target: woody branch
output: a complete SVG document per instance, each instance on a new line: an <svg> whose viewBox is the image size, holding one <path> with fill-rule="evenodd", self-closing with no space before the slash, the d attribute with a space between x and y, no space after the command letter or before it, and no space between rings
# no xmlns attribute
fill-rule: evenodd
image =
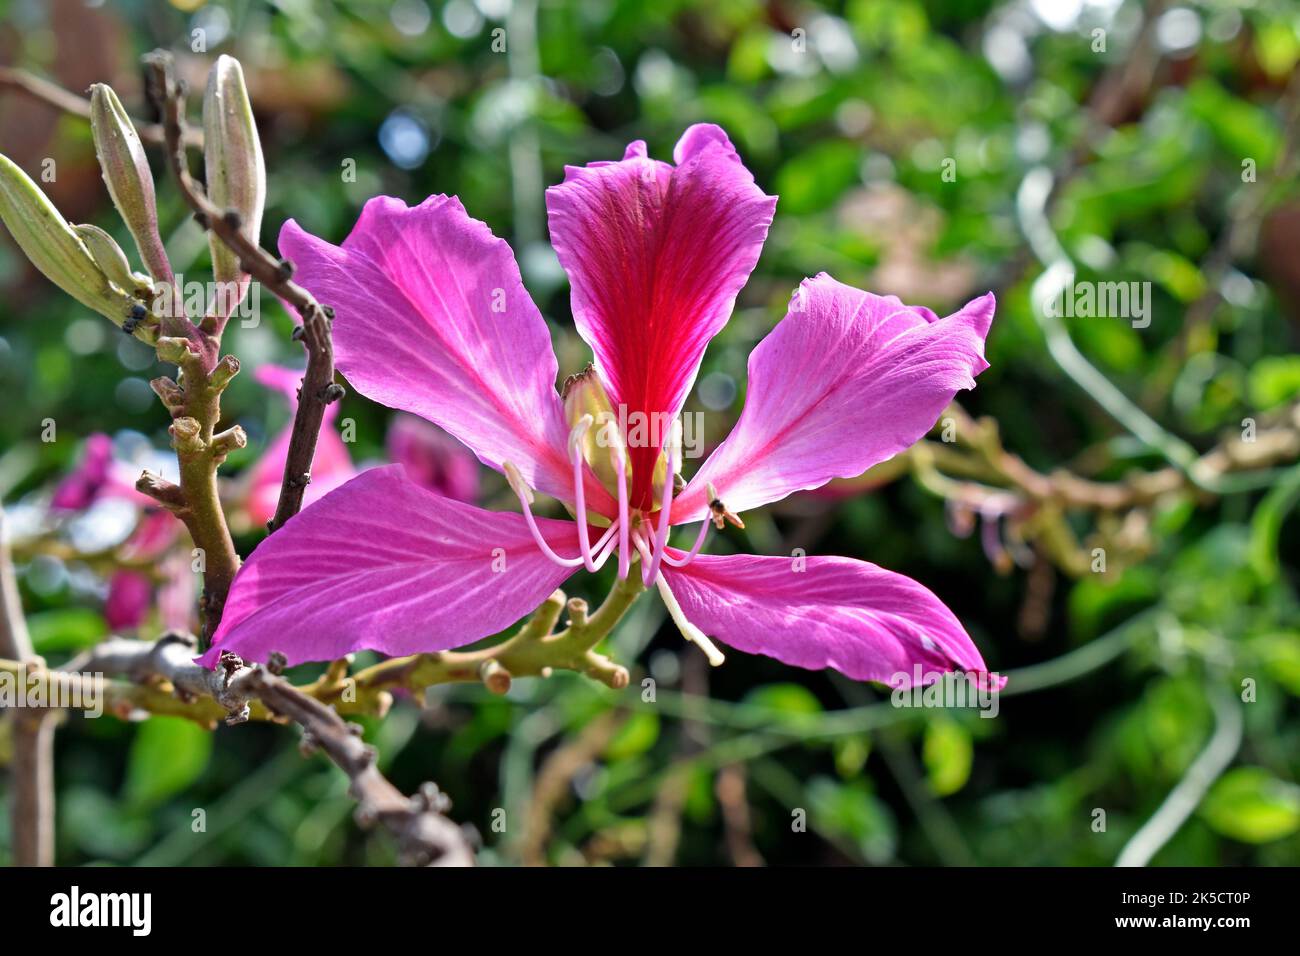
<svg viewBox="0 0 1300 956"><path fill-rule="evenodd" d="M583 674L616 690L629 685L629 671L596 650L644 589L638 574L614 585L594 613L581 598L569 598L556 590L511 638L480 650L427 653L389 659L351 674L347 660L335 661L317 681L296 688L281 680L281 691L313 700L343 715L367 714L383 716L391 706L393 690L405 690L420 698L433 685L479 682L496 694L506 694L516 677L548 677L561 669ZM110 638L58 670L40 669L28 678L48 686L76 687L102 700L107 711L125 719L143 713L183 717L212 728L222 719L279 721L286 713L259 694L246 693L242 682L228 678L232 666L237 673L246 665L232 657L215 673L192 664L192 640L186 635L168 634L156 641ZM14 660L0 660L0 672L24 673L24 665ZM563 629L555 630L566 610L568 617ZM97 674L125 680L102 680Z"/></svg>
<svg viewBox="0 0 1300 956"><path fill-rule="evenodd" d="M53 864L54 801L53 754L54 713L39 709L17 708L13 712L13 756L11 768L13 783L11 818L14 864L21 866L49 866ZM17 674L41 666L41 662L34 656L10 555L4 513L0 506L0 653L12 658Z"/></svg>
<svg viewBox="0 0 1300 956"><path fill-rule="evenodd" d="M238 257L241 268L268 289L295 308L303 322L300 336L307 353L307 366L300 392L278 504L268 530L275 531L301 509L305 488L309 481L317 436L323 424L325 407L345 395L342 387L334 382L333 350L330 329L331 310L317 302L309 292L292 280L293 264L270 254L245 233L239 212L216 207L190 173L185 153L184 85L176 80L171 54L160 50L145 57L149 94L161 114L169 166L183 198L203 227L211 231ZM218 314L204 317L202 328L208 334L219 337L227 320Z"/></svg>
<svg viewBox="0 0 1300 956"><path fill-rule="evenodd" d="M105 702L122 717L150 700L171 698L190 709L200 704L212 718L221 713L230 724L248 720L255 702L266 719L297 724L302 728L305 751L321 750L350 778L350 793L358 802L355 818L365 827L381 822L396 841L405 862L421 865L472 865L472 852L464 832L442 814L450 804L433 783L426 783L414 797L406 798L377 770L375 750L361 741L361 726L344 722L335 709L306 694L269 668L247 664L234 655L225 654L214 671L193 663L194 641L189 635L169 634L155 642L108 640L68 664L65 673L49 672L50 682L85 680L90 673L123 676L153 691L134 700L127 696Z"/></svg>

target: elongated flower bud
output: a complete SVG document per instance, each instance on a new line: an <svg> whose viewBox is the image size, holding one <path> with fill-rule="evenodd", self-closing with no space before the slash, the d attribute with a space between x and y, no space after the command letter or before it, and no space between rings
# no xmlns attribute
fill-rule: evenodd
<svg viewBox="0 0 1300 956"><path fill-rule="evenodd" d="M94 84L91 95L91 122L96 151L103 177L115 205L134 239L146 269L157 281L171 283L173 276L159 232L153 180L143 146L129 117L113 90L105 84Z"/></svg>
<svg viewBox="0 0 1300 956"><path fill-rule="evenodd" d="M125 291L113 285L78 235L33 181L7 157L0 153L0 216L21 249L40 272L83 305L104 315L120 327L135 316L132 327L138 327L140 305Z"/></svg>
<svg viewBox="0 0 1300 956"><path fill-rule="evenodd" d="M140 300L147 301L152 297L152 285L148 278L134 273L123 250L108 233L96 226L88 224L80 224L72 227L107 279L124 291Z"/></svg>
<svg viewBox="0 0 1300 956"><path fill-rule="evenodd" d="M209 199L224 211L232 210L238 214L242 232L253 242L258 242L266 195L266 172L258 135L240 63L229 55L221 55L210 71L204 101L205 161ZM247 288L248 277L240 268L238 258L214 233L209 238L215 279L220 288L235 290L219 308L227 314L242 300Z"/></svg>

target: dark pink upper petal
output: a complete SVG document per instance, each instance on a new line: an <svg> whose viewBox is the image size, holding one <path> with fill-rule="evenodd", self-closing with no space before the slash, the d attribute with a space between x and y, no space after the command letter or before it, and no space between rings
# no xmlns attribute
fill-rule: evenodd
<svg viewBox="0 0 1300 956"><path fill-rule="evenodd" d="M758 188L721 128L699 125L688 128L674 152L675 166L647 158L644 143L632 143L621 161L566 168L565 182L546 191L551 239L572 286L572 302L577 330L593 349L598 368L615 406L624 405L629 413L676 415L690 390L707 343L728 320L736 295L755 266L777 202ZM652 470L662 441L631 449L634 478L631 500L633 508L648 505Z"/></svg>
<svg viewBox="0 0 1300 956"><path fill-rule="evenodd" d="M740 650L770 656L788 664L811 669L833 668L852 678L908 687L914 684L914 668L920 664L923 684L945 672L958 669L985 674L986 664L957 618L935 595L914 580L862 561L841 557L792 558L748 555L701 556L684 568L664 568L668 581L688 620L711 637ZM1000 688L1006 680L989 677L980 684Z"/></svg>
<svg viewBox="0 0 1300 956"><path fill-rule="evenodd" d="M369 200L349 238L339 248L308 234L291 220L280 233L280 251L296 262L298 281L335 310L334 335L337 366L358 390L375 401L418 414L448 431L494 469L511 460L531 486L562 499L572 498L572 471L566 455L567 432L556 387L557 365L546 324L523 286L511 249L482 223L467 216L458 199L434 195L415 208L389 196ZM592 478L587 497L597 509L609 497Z"/></svg>
<svg viewBox="0 0 1300 956"><path fill-rule="evenodd" d="M250 660L265 661L272 652L285 653L289 663L330 660L363 648L397 656L459 647L501 630L534 610L572 572L542 556L520 514L490 512L428 492L407 478L401 464L368 470L298 514L256 548L234 579L212 647L200 662L212 667L224 649ZM538 519L539 526L557 552L577 554L576 526L571 522Z"/></svg>
<svg viewBox="0 0 1300 956"><path fill-rule="evenodd" d="M912 445L929 430L957 391L974 387L974 377L987 367L983 347L996 304L991 293L972 301L957 313L940 319L927 309L908 308L895 297L882 297L839 283L824 273L801 284L784 319L750 353L746 404L733 431L708 459L673 506L673 523L700 520L708 511L707 485L712 482L726 506L736 513L776 501L796 491L816 488L833 478L854 477Z"/></svg>

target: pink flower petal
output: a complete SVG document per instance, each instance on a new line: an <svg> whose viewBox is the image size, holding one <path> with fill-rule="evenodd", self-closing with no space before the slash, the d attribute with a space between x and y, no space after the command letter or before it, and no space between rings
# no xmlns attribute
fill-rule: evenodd
<svg viewBox="0 0 1300 956"><path fill-rule="evenodd" d="M630 144L622 161L567 168L565 182L546 191L551 239L571 282L573 311L578 332L594 350L597 365L615 406L625 405L629 416L677 415L692 385L706 345L729 318L735 299L759 256L777 201L758 189L722 129L701 124L687 129L674 152L676 167L647 158L644 142ZM652 469L667 429L661 426L658 437L630 450L635 477L630 501L635 508L650 504Z"/></svg>
<svg viewBox="0 0 1300 956"><path fill-rule="evenodd" d="M520 514L491 512L430 493L409 480L399 464L368 470L290 520L255 549L234 580L212 648L200 660L211 668L225 649L251 660L265 661L272 652L284 653L290 663L330 660L363 648L397 656L459 647L502 630L532 611L572 572L541 555ZM555 549L569 555L578 553L576 527L572 522L537 519L540 528Z"/></svg>
<svg viewBox="0 0 1300 956"><path fill-rule="evenodd" d="M292 408L296 408L298 400L298 392L305 372L284 366L268 363L255 368L253 375L255 381L267 388L281 393L289 402ZM338 403L333 403L326 408L327 416L332 411L337 413Z"/></svg>
<svg viewBox="0 0 1300 956"><path fill-rule="evenodd" d="M79 511L88 508L99 496L109 482L114 463L112 438L105 433L94 433L87 437L79 459L72 472L59 482L50 501L50 508L62 511Z"/></svg>
<svg viewBox="0 0 1300 956"><path fill-rule="evenodd" d="M555 384L558 369L546 324L524 288L511 249L480 221L469 218L458 199L434 195L415 208L389 196L370 199L350 235L339 248L308 234L290 220L280 233L280 251L296 262L298 281L335 309L334 338L337 365L356 389L375 401L422 416L450 432L489 466L500 470L503 461L513 461L531 487L565 500L572 498L572 470L566 454L567 430ZM609 496L592 477L588 491L589 504L613 513Z"/></svg>
<svg viewBox="0 0 1300 956"><path fill-rule="evenodd" d="M414 415L399 413L391 421L387 432L386 445L390 460L404 465L408 476L418 484L438 494L473 504L479 497L479 465L463 446L436 426Z"/></svg>
<svg viewBox="0 0 1300 956"><path fill-rule="evenodd" d="M157 509L145 513L128 539L122 547L122 558L133 561L152 560L159 558L181 537L185 526L175 515L168 511Z"/></svg>
<svg viewBox="0 0 1300 956"><path fill-rule="evenodd" d="M726 506L737 513L782 499L793 492L816 488L833 478L854 477L912 445L928 431L958 391L974 387L974 377L987 367L983 351L995 304L991 293L974 300L953 315L940 319L927 309L908 308L895 297L882 297L841 284L824 273L801 284L784 319L756 347L749 358L746 404L733 431L700 469L674 504L673 523L700 520L708 511L707 483L713 483Z"/></svg>
<svg viewBox="0 0 1300 956"><path fill-rule="evenodd" d="M197 625L196 608L198 575L194 572L189 553L175 553L163 562L163 570L166 579L160 588L157 599L158 603L160 624L164 630L194 631Z"/></svg>
<svg viewBox="0 0 1300 956"><path fill-rule="evenodd" d="M132 570L117 570L111 576L104 611L105 620L111 631L135 630L146 620L153 597L153 585L149 577L140 572Z"/></svg>
<svg viewBox="0 0 1300 956"><path fill-rule="evenodd" d="M135 489L135 482L140 472L134 466L114 457L114 444L111 437L103 433L92 433L86 440L77 463L72 471L58 483L51 498L50 509L57 511L83 511L102 498L123 500L142 507L153 506L155 502Z"/></svg>
<svg viewBox="0 0 1300 956"><path fill-rule="evenodd" d="M742 651L770 656L788 664L811 669L833 668L852 678L908 687L914 683L914 666L920 665L924 684L943 673L958 668L983 674L987 665L954 614L932 593L914 580L862 561L841 557L805 557L801 572L794 558L743 555L723 556L702 555L684 569L664 568L667 579L688 620L709 636ZM989 678L980 683L1000 688L1006 680Z"/></svg>

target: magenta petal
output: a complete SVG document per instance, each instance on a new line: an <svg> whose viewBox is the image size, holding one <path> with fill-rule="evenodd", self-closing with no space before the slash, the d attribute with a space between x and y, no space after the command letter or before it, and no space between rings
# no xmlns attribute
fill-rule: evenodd
<svg viewBox="0 0 1300 956"><path fill-rule="evenodd" d="M118 570L111 576L104 608L104 616L109 629L115 631L134 630L144 622L152 603L153 585L149 577L139 571L129 570Z"/></svg>
<svg viewBox="0 0 1300 956"><path fill-rule="evenodd" d="M157 600L161 627L165 630L193 631L196 626L197 576L192 567L188 552L175 553L163 562L164 582L159 590Z"/></svg>
<svg viewBox="0 0 1300 956"><path fill-rule="evenodd" d="M88 508L97 498L108 482L113 465L113 443L111 437L103 433L94 433L87 437L80 457L72 472L60 481L53 494L50 503L52 509L63 511L79 511Z"/></svg>
<svg viewBox="0 0 1300 956"><path fill-rule="evenodd" d="M310 235L290 220L280 233L279 249L296 263L299 282L336 310L334 333L337 366L363 395L386 405L418 414L448 431L494 469L511 460L531 486L564 500L572 497L572 472L566 454L567 431L556 386L557 366L546 324L524 288L511 249L482 223L469 217L457 199L434 195L415 208L388 196L370 200L341 248ZM608 497L593 480L590 492L597 508Z"/></svg>
<svg viewBox="0 0 1300 956"><path fill-rule="evenodd" d="M770 656L788 664L811 669L833 668L852 678L908 687L915 683L914 667L920 666L923 683L933 682L934 676L956 669L986 674L986 664L957 618L935 595L916 581L865 562L843 557L701 556L683 569L664 568L667 579L688 620L709 636L742 651ZM991 677L982 684L1000 688L1006 680Z"/></svg>
<svg viewBox="0 0 1300 956"><path fill-rule="evenodd" d="M298 393L305 372L284 366L269 363L258 366L253 373L254 380L263 386L278 392L287 399L292 407L296 408L298 400ZM336 413L338 405L333 403L326 408L327 416L332 411Z"/></svg>
<svg viewBox="0 0 1300 956"><path fill-rule="evenodd" d="M721 128L702 125L688 128L675 150L676 166L647 158L643 142L630 144L623 160L567 168L565 182L546 191L551 239L571 282L573 309L578 332L593 349L598 368L615 405L624 405L630 415L677 414L691 388L707 343L728 320L736 296L754 266L769 228L776 200L760 191ZM632 449L634 483L631 499L634 507L648 504L652 469L661 441Z"/></svg>
<svg viewBox="0 0 1300 956"><path fill-rule="evenodd" d="M784 318L750 353L746 404L732 433L708 459L673 506L674 524L698 520L707 513L709 482L732 511L740 512L781 499L796 491L816 488L833 478L852 478L914 444L928 431L958 391L974 387L974 377L987 367L983 348L996 305L991 293L968 303L962 310L941 320L927 309L905 307L896 297L882 297L839 283L824 273L803 282Z"/></svg>
<svg viewBox="0 0 1300 956"><path fill-rule="evenodd" d="M182 534L185 525L172 513L164 510L153 510L145 513L128 539L122 547L121 556L125 559L133 561L151 561L160 558Z"/></svg>
<svg viewBox="0 0 1300 956"><path fill-rule="evenodd" d="M444 496L473 504L479 497L479 465L463 446L436 426L416 416L400 413L391 420L387 434L386 443L389 459L404 466L409 477L419 485Z"/></svg>
<svg viewBox="0 0 1300 956"><path fill-rule="evenodd" d="M459 647L502 630L537 608L573 570L553 563L539 552L521 514L490 512L428 492L409 480L399 464L368 470L290 520L255 549L234 580L213 645L200 661L211 668L224 649L250 660L265 661L272 652L284 653L290 663L331 660L362 648L397 656ZM578 553L576 527L572 522L538 519L539 527L556 550L569 555Z"/></svg>

